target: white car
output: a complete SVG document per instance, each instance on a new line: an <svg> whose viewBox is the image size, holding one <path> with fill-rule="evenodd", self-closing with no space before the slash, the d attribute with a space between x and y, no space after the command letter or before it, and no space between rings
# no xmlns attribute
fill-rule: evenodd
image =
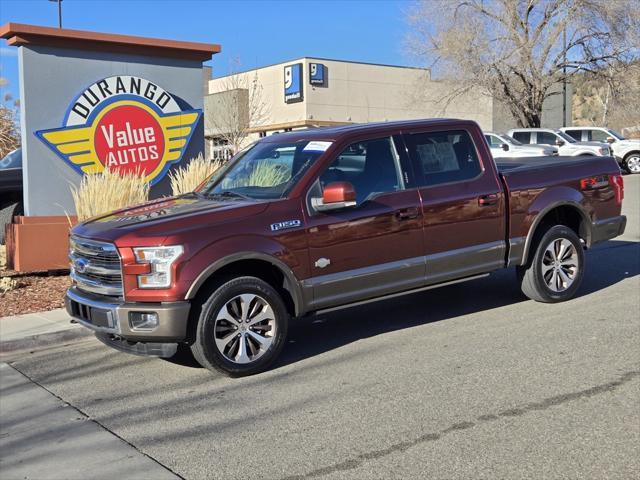
<svg viewBox="0 0 640 480"><path fill-rule="evenodd" d="M501 134L492 132L484 132L484 135L489 145L492 154L494 158L515 158L558 155L558 148L550 145L525 145L511 137L505 134Z"/></svg>
<svg viewBox="0 0 640 480"><path fill-rule="evenodd" d="M615 157L619 164L629 172L635 174L640 173L640 139L626 139L620 134L612 129L601 127L567 127L560 129L578 141L597 141L609 143Z"/></svg>
<svg viewBox="0 0 640 480"><path fill-rule="evenodd" d="M612 153L608 144L600 142L578 142L570 136L558 129L542 128L519 128L509 130L508 135L525 144L554 145L558 147L559 154L563 156L577 156L581 155L602 156L607 156Z"/></svg>

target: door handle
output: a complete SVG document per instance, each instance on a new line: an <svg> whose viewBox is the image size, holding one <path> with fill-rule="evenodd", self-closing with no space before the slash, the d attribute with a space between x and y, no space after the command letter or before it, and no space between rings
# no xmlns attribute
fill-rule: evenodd
<svg viewBox="0 0 640 480"><path fill-rule="evenodd" d="M411 208L402 209L395 212L395 215L397 219L402 220L414 219L418 217L419 215L419 209L415 207L409 207Z"/></svg>
<svg viewBox="0 0 640 480"><path fill-rule="evenodd" d="M485 206L494 205L498 203L499 198L498 194L487 194L489 195L484 195L479 197L478 200L478 204L481 206Z"/></svg>

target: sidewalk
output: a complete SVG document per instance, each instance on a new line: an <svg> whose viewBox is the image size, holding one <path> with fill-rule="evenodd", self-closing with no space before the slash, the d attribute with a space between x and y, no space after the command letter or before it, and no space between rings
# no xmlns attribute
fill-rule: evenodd
<svg viewBox="0 0 640 480"><path fill-rule="evenodd" d="M0 363L0 396L2 400L2 414L0 418L0 470L4 479L36 478L41 479L111 479L120 478L143 479L174 479L179 478L167 469L70 405L64 402L7 364Z"/></svg>
<svg viewBox="0 0 640 480"><path fill-rule="evenodd" d="M69 316L63 308L50 311L4 317L0 318L0 354L19 350L30 349L47 345L53 343L63 342L82 337L92 335L91 331L76 324L71 324Z"/></svg>

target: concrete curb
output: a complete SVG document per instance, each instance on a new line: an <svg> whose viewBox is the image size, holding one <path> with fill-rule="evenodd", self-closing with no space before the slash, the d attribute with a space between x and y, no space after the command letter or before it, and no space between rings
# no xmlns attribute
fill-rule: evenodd
<svg viewBox="0 0 640 480"><path fill-rule="evenodd" d="M4 355L10 353L22 350L26 350L45 347L87 337L93 336L94 331L78 326L77 328L69 328L62 330L38 334L6 341L0 341L0 355Z"/></svg>

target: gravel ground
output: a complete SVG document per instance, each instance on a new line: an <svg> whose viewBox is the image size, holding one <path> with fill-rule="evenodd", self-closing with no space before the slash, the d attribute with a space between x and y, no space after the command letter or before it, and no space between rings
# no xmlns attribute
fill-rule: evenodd
<svg viewBox="0 0 640 480"><path fill-rule="evenodd" d="M37 276L11 277L17 283L17 287L3 294L0 294L0 317L52 310L63 307L64 303L63 299L65 290L70 286L70 278L66 275L58 276Z"/></svg>

